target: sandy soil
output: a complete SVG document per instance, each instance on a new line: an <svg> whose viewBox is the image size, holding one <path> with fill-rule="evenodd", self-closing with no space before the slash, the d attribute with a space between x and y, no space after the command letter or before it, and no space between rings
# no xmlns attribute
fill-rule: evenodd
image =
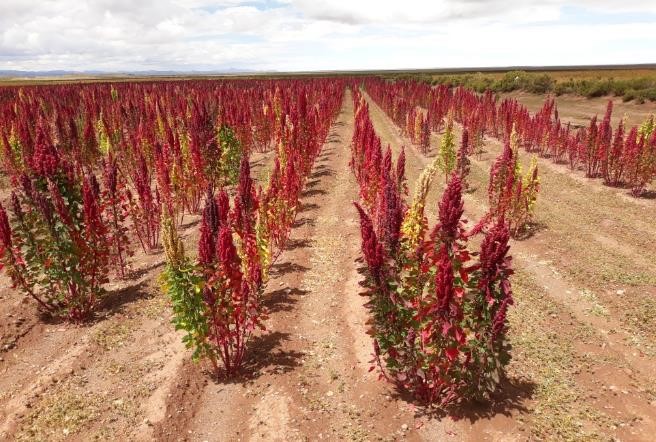
<svg viewBox="0 0 656 442"><path fill-rule="evenodd" d="M570 122L574 125L588 126L591 118L595 115L601 120L605 113L608 101L613 100L613 110L612 123L616 126L622 118L626 117L627 123L631 126L640 124L651 115L656 113L656 102L647 102L640 104L634 101L624 103L620 97L611 97L589 98L571 95L564 95L555 97L561 121ZM525 92L514 92L499 95L503 98L508 97L515 98L521 103L528 107L529 111L536 112L544 105L545 95L533 94Z"/></svg>

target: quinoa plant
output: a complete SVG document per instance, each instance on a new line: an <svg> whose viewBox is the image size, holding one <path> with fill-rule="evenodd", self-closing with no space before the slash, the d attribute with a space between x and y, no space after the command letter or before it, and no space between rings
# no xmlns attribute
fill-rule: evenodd
<svg viewBox="0 0 656 442"><path fill-rule="evenodd" d="M442 137L439 148L438 157L440 159L439 166L445 177L446 182L454 169L455 169L457 161L457 154L455 146L453 130L453 123L450 119L446 126L446 130Z"/></svg>
<svg viewBox="0 0 656 442"><path fill-rule="evenodd" d="M540 182L538 172L537 158L533 157L529 168L524 175L518 157L518 148L514 131L509 140L505 143L503 151L491 166L488 188L489 211L491 216L495 218L505 218L513 235L520 234L533 217L538 194L540 189Z"/></svg>
<svg viewBox="0 0 656 442"><path fill-rule="evenodd" d="M88 318L106 293L102 286L108 279L108 268L110 256L110 243L106 221L100 201L100 186L93 175L77 176L71 164L60 157L55 147L48 142L47 135L41 133L28 171L19 177L20 186L11 195L11 224L4 208L0 206L2 262L15 286L38 303L40 310L52 316L78 322Z"/></svg>
<svg viewBox="0 0 656 442"><path fill-rule="evenodd" d="M479 253L469 249L468 240L484 227L482 223L470 231L465 230L461 183L457 174L452 174L439 206L439 222L429 232L423 216L422 197L417 198L407 212L401 227L399 253L389 254L381 243L368 214L357 205L361 219L362 247L369 271L369 306L372 317L370 333L374 342L374 361L384 377L423 402L436 404L444 408L467 401L486 399L497 390L509 357L505 336L507 310L512 303L510 260L507 256L509 235L508 227L503 219L496 220L485 233Z"/></svg>

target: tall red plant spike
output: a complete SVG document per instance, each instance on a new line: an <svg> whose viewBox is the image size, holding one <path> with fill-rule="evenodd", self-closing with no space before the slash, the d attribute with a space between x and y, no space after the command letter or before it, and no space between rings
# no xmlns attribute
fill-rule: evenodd
<svg viewBox="0 0 656 442"><path fill-rule="evenodd" d="M200 230L200 237L198 247L198 263L204 267L211 265L215 262L216 241L219 229L219 211L216 199L210 190L206 197L205 209L204 207Z"/></svg>
<svg viewBox="0 0 656 442"><path fill-rule="evenodd" d="M462 187L460 178L458 174L454 172L451 177L443 194L438 209L440 224L440 231L442 240L449 243L455 241L460 235L460 225L462 216L464 212L464 203L462 199Z"/></svg>
<svg viewBox="0 0 656 442"><path fill-rule="evenodd" d="M57 151L50 140L43 122L40 122L37 127L34 151L31 160L31 168L38 176L47 177L54 175L59 169L60 158Z"/></svg>
<svg viewBox="0 0 656 442"><path fill-rule="evenodd" d="M101 216L101 209L98 204L100 197L100 191L98 183L94 175L85 175L83 182L82 192L83 202L83 209L85 226L87 235L105 235L105 228Z"/></svg>
<svg viewBox="0 0 656 442"><path fill-rule="evenodd" d="M508 244L510 235L507 225L503 219L499 219L486 235L481 245L480 258L480 265L481 277L479 281L479 287L484 291L487 302L491 305L498 301L492 296L493 290L492 285L501 278L501 287L503 290L502 294L512 302L512 293L507 278L512 272L510 268L511 261L507 254L510 248Z"/></svg>
<svg viewBox="0 0 656 442"><path fill-rule="evenodd" d="M0 255L4 255L6 251L11 251L13 246L12 242L11 231L7 214L1 203L0 205ZM2 263L0 261L0 271L2 267Z"/></svg>
<svg viewBox="0 0 656 442"><path fill-rule="evenodd" d="M624 148L625 143L624 136L624 122L620 121L615 133L611 149L607 159L607 166L604 175L604 180L606 184L614 186L618 185L622 182L624 170L625 155Z"/></svg>
<svg viewBox="0 0 656 442"><path fill-rule="evenodd" d="M362 251L366 261L372 277L377 285L381 285L383 274L384 253L376 235L373 224L370 218L359 204L354 202L354 204L360 216L360 225L362 241Z"/></svg>

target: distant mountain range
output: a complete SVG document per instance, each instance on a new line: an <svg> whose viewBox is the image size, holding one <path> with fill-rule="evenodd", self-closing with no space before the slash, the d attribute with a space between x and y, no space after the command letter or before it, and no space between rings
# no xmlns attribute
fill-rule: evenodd
<svg viewBox="0 0 656 442"><path fill-rule="evenodd" d="M105 76L111 77L118 76L122 77L127 76L163 76L186 75L198 76L207 75L219 75L232 74L251 73L256 71L245 69L230 68L222 70L191 70L187 71L175 70L150 70L128 71L117 71L113 72L97 70L87 70L83 71L67 70L50 70L38 71L16 70L0 70L0 77L27 78L50 77L61 77L70 76L83 77L88 76L92 77Z"/></svg>

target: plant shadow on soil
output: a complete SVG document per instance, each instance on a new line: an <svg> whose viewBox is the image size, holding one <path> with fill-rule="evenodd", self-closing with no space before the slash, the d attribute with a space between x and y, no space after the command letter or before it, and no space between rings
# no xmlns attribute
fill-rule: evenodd
<svg viewBox="0 0 656 442"><path fill-rule="evenodd" d="M90 322L94 322L102 320L117 313L121 313L126 305L134 302L140 299L146 299L155 296L146 289L149 284L148 279L140 282L109 292L106 297L102 300L97 310L98 312ZM152 266L152 268L160 267L164 263L159 263Z"/></svg>
<svg viewBox="0 0 656 442"><path fill-rule="evenodd" d="M269 313L274 313L283 311L287 312L292 311L299 298L309 293L308 290L287 287L273 291L267 294L264 304Z"/></svg>
<svg viewBox="0 0 656 442"><path fill-rule="evenodd" d="M294 222L292 226L292 228L297 228L306 225L313 227L315 226L315 219L304 217L302 218L297 218Z"/></svg>
<svg viewBox="0 0 656 442"><path fill-rule="evenodd" d="M632 194L629 191L628 195L639 199L647 199L652 200L656 199L656 191L651 190L649 191L645 191L641 193L638 197L636 197Z"/></svg>
<svg viewBox="0 0 656 442"><path fill-rule="evenodd" d="M298 208L298 213L308 212L313 211L319 209L319 205L312 203L301 203L299 210Z"/></svg>
<svg viewBox="0 0 656 442"><path fill-rule="evenodd" d="M293 273L306 272L309 268L299 264L290 262L284 262L282 263L277 263L272 265L270 271L270 275L273 277L278 277Z"/></svg>
<svg viewBox="0 0 656 442"><path fill-rule="evenodd" d="M420 404L409 392L396 390L390 395L395 398L417 406L416 411L416 417L423 417L441 419L447 416L454 420L466 420L471 424L483 419L488 420L500 415L507 417L517 414L528 414L530 411L525 402L531 399L536 388L536 383L522 379L511 379L503 378L497 391L486 401L471 401L443 409L430 407Z"/></svg>
<svg viewBox="0 0 656 442"><path fill-rule="evenodd" d="M301 365L301 360L305 355L301 352L291 350L287 351L283 351L278 349L283 341L290 341L292 337L291 333L275 332L265 334L252 337L249 347L247 360L245 361L244 370L252 374L249 380L259 377L263 369L273 367L277 374L286 373L292 371Z"/></svg>
<svg viewBox="0 0 656 442"><path fill-rule="evenodd" d="M432 408L421 404L408 391L396 389L390 384L392 388L390 396L416 406L416 416L440 419L448 416L455 420L467 419L471 424L481 419L490 419L497 415L510 416L514 413L527 414L529 410L524 403L531 399L537 385L530 381L523 379L509 379L504 377L501 381L498 391L494 393L487 402L470 402L444 409ZM367 274L367 267L361 257L356 259L357 272L365 278ZM363 278L358 284L365 290L359 294L366 297L368 286Z"/></svg>
<svg viewBox="0 0 656 442"><path fill-rule="evenodd" d="M525 225L519 232L512 237L515 241L523 241L529 239L538 233L548 228L547 224L540 222L536 221L534 222L530 222Z"/></svg>
<svg viewBox="0 0 656 442"><path fill-rule="evenodd" d="M311 179L315 180L322 177L327 176L334 176L335 172L333 170L326 167L327 168L317 168L310 176Z"/></svg>
<svg viewBox="0 0 656 442"><path fill-rule="evenodd" d="M305 198L318 195L327 195L325 194L329 193L322 189L308 189L301 192L301 198Z"/></svg>
<svg viewBox="0 0 656 442"><path fill-rule="evenodd" d="M320 154L317 158L316 164L321 166L321 163L329 162L329 157L337 150L333 147L327 147L322 150ZM333 139L329 142L333 143L340 144L342 138L335 134L329 136Z"/></svg>
<svg viewBox="0 0 656 442"><path fill-rule="evenodd" d="M311 173L309 177L311 178L317 173L324 170L329 170L329 166L328 166L325 164L318 164L318 161L317 164L312 168L313 173Z"/></svg>
<svg viewBox="0 0 656 442"><path fill-rule="evenodd" d="M150 264L145 267L136 269L130 269L126 276L125 281L132 280L132 281L140 279L145 276L152 271L159 268L164 266L166 264L163 258Z"/></svg>
<svg viewBox="0 0 656 442"><path fill-rule="evenodd" d="M626 183L611 184L607 183L602 180L601 182L605 188L613 189L626 190L626 196L639 200L644 199L649 200L656 199L656 190L645 190L637 195L632 192L632 187L630 184ZM600 174L588 179L595 179L602 178Z"/></svg>
<svg viewBox="0 0 656 442"><path fill-rule="evenodd" d="M301 366L301 359L305 357L304 353L292 350L286 351L280 350L281 343L285 341L290 341L292 337L291 333L277 332L270 332L254 336L250 339L245 359L239 374L235 376L229 377L222 371L218 376L209 370L209 366L202 370L205 377L218 385L223 385L236 384L245 386L251 384L258 378L263 375L268 371L273 371L277 375L290 372Z"/></svg>
<svg viewBox="0 0 656 442"><path fill-rule="evenodd" d="M187 214L185 218L187 218L184 223L180 224L178 228L178 230L188 230L194 227L200 223L202 219L202 217L194 214L192 219L188 219L191 217Z"/></svg>
<svg viewBox="0 0 656 442"><path fill-rule="evenodd" d="M305 184L305 188L311 188L315 187L320 184L320 180L319 179L315 179L310 181L309 181Z"/></svg>
<svg viewBox="0 0 656 442"><path fill-rule="evenodd" d="M312 240L303 238L305 239L289 239L286 244L285 246L285 250L293 250L305 248L309 248L312 244Z"/></svg>
<svg viewBox="0 0 656 442"><path fill-rule="evenodd" d="M83 326L91 326L103 321L116 314L123 312L125 306L141 299L151 298L153 295L146 290L149 280L145 280L109 291L99 302L90 317L78 323L72 322L65 317L57 316L45 311L38 311L38 317L41 322L48 325L63 324L75 324ZM155 263L145 269L140 269L139 274L144 275L151 270L163 265L163 263ZM127 276L132 279L132 273Z"/></svg>

